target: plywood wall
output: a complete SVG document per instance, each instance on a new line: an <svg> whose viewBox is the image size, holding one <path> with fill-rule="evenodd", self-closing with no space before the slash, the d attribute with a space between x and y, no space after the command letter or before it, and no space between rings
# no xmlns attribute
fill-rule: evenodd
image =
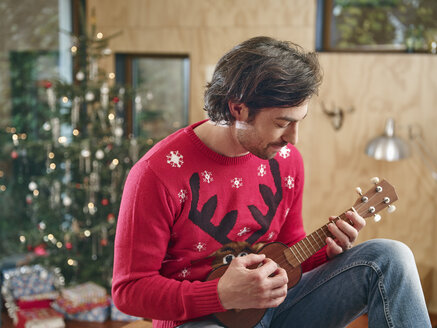
<svg viewBox="0 0 437 328"><path fill-rule="evenodd" d="M431 179L430 173L416 154L404 161L393 163L376 162L363 154L368 139L381 133L386 119L392 117L397 120L400 135L406 137L409 124L417 124L421 126L425 140L437 152L437 109L437 56L412 54L351 54L325 53L319 55L326 76L319 96L312 100L310 115L301 126L299 146L306 163L306 185L304 201L304 215L307 231L312 231L325 223L329 215L338 214L353 204L357 196L353 188L360 186L364 191L370 187L369 178L373 176L384 177L396 186L400 199L397 204L398 211L389 216L384 214L385 219L378 224L370 222L360 235L360 241L377 237L391 238L403 241L412 248L419 264L434 268L434 282L433 301L437 303L437 250L434 239L437 235L437 202L436 197L437 183ZM296 42L309 50L314 50L316 6L315 1L296 0L88 0L88 7L96 9L96 19L98 30L106 34L123 31L123 35L111 41L111 48L116 53L142 53L189 54L191 62L190 121L194 122L203 118L203 89L211 68L224 52L240 41L256 35L267 35ZM322 102L328 106L353 107L356 111L346 115L344 126L340 131L335 131L321 109ZM104 64L113 69L113 60Z"/></svg>

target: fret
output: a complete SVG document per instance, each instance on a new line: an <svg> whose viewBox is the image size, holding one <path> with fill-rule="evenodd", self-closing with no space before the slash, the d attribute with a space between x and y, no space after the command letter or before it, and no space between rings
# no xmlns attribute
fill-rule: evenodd
<svg viewBox="0 0 437 328"><path fill-rule="evenodd" d="M311 253L311 251L306 244L305 241L308 241L306 237L305 239L302 240L302 242L307 249L309 253L310 255Z"/></svg>
<svg viewBox="0 0 437 328"><path fill-rule="evenodd" d="M325 238L329 236L327 234L324 230L324 228L328 229L327 228L326 224L325 226L320 229L323 233L325 236Z"/></svg>
<svg viewBox="0 0 437 328"><path fill-rule="evenodd" d="M296 254L293 250L293 248L296 248L293 246L289 248L298 262L301 263L301 262Z"/></svg>
<svg viewBox="0 0 437 328"><path fill-rule="evenodd" d="M296 244L293 246L297 252L300 256L301 259L299 260L298 256L297 258L298 260L301 264L304 260L304 256L303 258L298 248L294 246L298 245Z"/></svg>
<svg viewBox="0 0 437 328"><path fill-rule="evenodd" d="M303 253L305 256L304 258L303 256L303 260L307 259L307 255L306 255L305 251L300 244L302 244L300 242L296 244L301 248L301 249Z"/></svg>
<svg viewBox="0 0 437 328"><path fill-rule="evenodd" d="M314 234L313 232L310 236L312 237L316 244L319 250L322 246L323 247L324 244L320 245L318 240L316 238L315 240Z"/></svg>
<svg viewBox="0 0 437 328"><path fill-rule="evenodd" d="M322 243L323 243L324 238L323 240L322 237L320 237L319 233L317 232L321 229L317 230L314 232L318 235L317 236Z"/></svg>
<svg viewBox="0 0 437 328"><path fill-rule="evenodd" d="M312 242L309 242L312 248L313 248L314 252L317 252L317 250L314 246ZM307 237L308 241L309 241L309 237L311 236L312 238L312 234L311 234ZM314 236L313 239L314 241ZM318 247L318 244L317 245Z"/></svg>

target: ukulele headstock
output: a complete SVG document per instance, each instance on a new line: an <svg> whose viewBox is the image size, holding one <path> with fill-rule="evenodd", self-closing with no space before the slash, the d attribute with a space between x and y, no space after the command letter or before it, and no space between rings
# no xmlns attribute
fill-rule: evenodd
<svg viewBox="0 0 437 328"><path fill-rule="evenodd" d="M364 218L375 216L375 221L379 221L381 218L377 213L387 207L389 213L393 212L396 208L392 203L396 201L398 197L395 190L393 186L385 180L379 181L379 178L372 178L372 181L375 185L367 191L364 195L358 187L357 191L360 196L356 201L354 205L355 210Z"/></svg>

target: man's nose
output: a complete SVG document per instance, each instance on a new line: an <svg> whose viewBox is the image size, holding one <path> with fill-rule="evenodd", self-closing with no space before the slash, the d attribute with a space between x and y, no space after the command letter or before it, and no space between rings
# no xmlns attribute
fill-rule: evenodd
<svg viewBox="0 0 437 328"><path fill-rule="evenodd" d="M289 126L283 135L282 139L288 143L290 143L293 145L297 144L298 140L298 122L295 122Z"/></svg>

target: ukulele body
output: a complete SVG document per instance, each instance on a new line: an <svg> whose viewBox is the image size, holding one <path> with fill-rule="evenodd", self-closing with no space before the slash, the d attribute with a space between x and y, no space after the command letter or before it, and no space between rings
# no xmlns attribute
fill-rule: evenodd
<svg viewBox="0 0 437 328"><path fill-rule="evenodd" d="M266 310L267 309L246 309L240 310L236 309L232 309L225 312L215 313L214 316L219 322L230 328L250 328L255 326L262 318ZM267 258L269 258L276 262L279 266L286 270L288 277L288 290L298 283L302 275L301 266L299 265L295 267L289 263L284 253L289 249L287 245L279 242L274 242L265 245L260 249L259 254L265 254ZM213 280L222 276L227 270L229 265L227 264L219 267L212 271L207 278L207 281ZM251 269L255 269L258 265L254 265Z"/></svg>

